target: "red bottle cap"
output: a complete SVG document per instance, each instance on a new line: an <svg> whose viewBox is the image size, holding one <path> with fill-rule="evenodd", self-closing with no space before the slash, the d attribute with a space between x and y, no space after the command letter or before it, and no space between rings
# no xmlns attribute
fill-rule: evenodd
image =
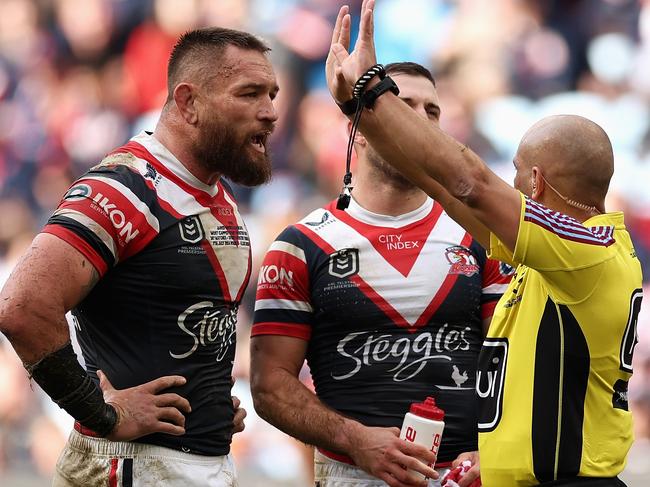
<svg viewBox="0 0 650 487"><path fill-rule="evenodd" d="M436 406L435 401L432 397L427 397L424 402L420 403L415 403L411 404L410 409L410 413L422 417L429 419L442 421L444 417L444 411Z"/></svg>

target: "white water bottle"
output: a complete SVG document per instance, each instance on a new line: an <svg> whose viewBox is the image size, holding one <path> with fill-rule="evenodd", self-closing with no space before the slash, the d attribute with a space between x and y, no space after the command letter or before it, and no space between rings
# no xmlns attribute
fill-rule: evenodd
<svg viewBox="0 0 650 487"><path fill-rule="evenodd" d="M411 404L409 412L405 415L400 434L401 439L424 446L437 455L441 441L442 435L444 428L444 411L436 406L435 401L432 397L427 397L424 402ZM425 477L418 472L412 471L423 479ZM434 464L430 464L430 468L434 468Z"/></svg>

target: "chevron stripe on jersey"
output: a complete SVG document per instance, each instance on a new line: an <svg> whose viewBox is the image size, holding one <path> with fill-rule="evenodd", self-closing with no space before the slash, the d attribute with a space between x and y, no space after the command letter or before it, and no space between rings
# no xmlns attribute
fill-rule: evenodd
<svg viewBox="0 0 650 487"><path fill-rule="evenodd" d="M454 284L458 276L440 268L432 269L423 264L434 255L445 255L445 249L453 245L469 246L472 238L446 214L440 214L435 224L430 226L427 234L421 242L422 248L415 256L409 273L404 276L403 271L408 266L391 260L390 256L380 251L354 227L347 224L311 226L306 223L321 220L327 211L330 219L338 220L331 211L321 209L314 212L300 222L296 227L328 254L332 254L337 249L346 248L348 242L357 241L359 252L367 259L351 279L359 284L361 290L399 326L414 329L418 328L427 323ZM432 240L427 238L435 226L438 234L445 236L445 240Z"/></svg>
<svg viewBox="0 0 650 487"><path fill-rule="evenodd" d="M418 209L399 216L379 215L365 210L352 200L346 213L336 210L334 203L312 213L297 224L285 228L268 250L259 273L252 337L275 335L307 340L306 355L318 397L329 407L370 426L399 426L410 404L434 393L448 420L440 451L439 461L453 460L461 452L476 447L475 370L482 337L481 312L485 309L489 314L502 286L509 281L510 268L501 269L498 262L487 259L485 250L428 198Z"/></svg>
<svg viewBox="0 0 650 487"><path fill-rule="evenodd" d="M156 183L156 191L162 205L178 216L187 215L198 215L207 238L202 245L219 280L227 300L239 301L247 285L251 272L250 243L245 225L233 198L226 190L221 182L213 186L207 186L197 179L193 180L191 175L178 167L183 165L152 137L138 136L112 154L128 152L135 156L139 169L146 171L149 165L162 176ZM153 152L162 157L166 153L165 161L171 163L163 165L152 153ZM241 266L242 255L249 261L247 266Z"/></svg>

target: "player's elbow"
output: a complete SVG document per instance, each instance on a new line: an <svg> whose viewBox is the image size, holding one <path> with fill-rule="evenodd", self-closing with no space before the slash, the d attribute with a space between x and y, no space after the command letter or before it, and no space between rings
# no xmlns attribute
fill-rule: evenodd
<svg viewBox="0 0 650 487"><path fill-rule="evenodd" d="M268 420L270 414L270 410L274 401L274 395L273 388L269 382L267 375L257 373L259 374L252 374L251 381L251 392L253 401L253 405L256 412L262 419Z"/></svg>
<svg viewBox="0 0 650 487"><path fill-rule="evenodd" d="M21 307L20 304L16 303L10 298L6 296L2 296L0 303L0 332L11 342L13 342L14 338L19 336L24 329L20 324L21 320L20 320L18 311Z"/></svg>
<svg viewBox="0 0 650 487"><path fill-rule="evenodd" d="M486 194L486 190L488 183L488 179L487 168L483 165L477 165L458 175L456 179L452 182L450 189L452 196L471 208L477 207L482 198Z"/></svg>

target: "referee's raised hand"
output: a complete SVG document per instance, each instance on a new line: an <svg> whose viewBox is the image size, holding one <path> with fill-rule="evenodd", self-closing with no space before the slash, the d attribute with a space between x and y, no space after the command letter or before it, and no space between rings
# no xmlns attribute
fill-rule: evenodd
<svg viewBox="0 0 650 487"><path fill-rule="evenodd" d="M163 393L167 388L183 386L187 380L181 376L164 376L143 384L133 387L119 390L114 388L110 381L102 371L97 371L100 382L100 387L103 393L105 401L116 409L118 416L117 425L107 438L113 441L130 441L154 433L165 433L178 436L185 434L185 414L191 413L191 407L187 399L175 393Z"/></svg>

